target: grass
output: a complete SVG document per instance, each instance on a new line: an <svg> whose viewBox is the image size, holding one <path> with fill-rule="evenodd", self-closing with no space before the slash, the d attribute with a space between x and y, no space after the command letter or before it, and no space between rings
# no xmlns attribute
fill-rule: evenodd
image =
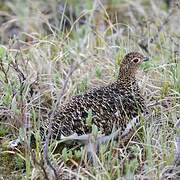
<svg viewBox="0 0 180 180"><path fill-rule="evenodd" d="M168 16L168 11L152 2L144 7L139 0L134 9L140 12L149 8L143 15L144 21L138 23L134 20L141 18L142 14L131 14L131 21L125 25L121 23L112 23L103 5L99 2L101 12L95 15L96 2L87 1L82 10L80 1L75 2L65 1L65 5L61 7L63 16L58 14L56 10L58 6L57 2L50 3L39 0L35 2L18 0L19 8L13 6L16 1L8 2L5 9L11 9L14 13L22 32L19 38L7 40L4 35L0 49L0 118L0 179L53 179L57 172L59 179L75 177L81 179L96 179L100 180L109 179L155 179L178 178L179 166L174 165L174 157L176 129L175 125L180 116L180 84L179 79L180 69L179 38L178 33L180 29L175 28L176 24L175 18L178 12L174 12L164 25L160 28ZM43 153L43 149L39 135L39 128L42 120L46 119L49 111L55 107L56 101L61 94L60 105L66 102L74 95L82 93L94 87L105 85L116 79L120 62L125 53L134 50L143 51L138 44L142 40L148 43L148 50L151 61L142 65L137 77L147 103L149 114L144 120L141 127L135 134L136 138L132 138L128 144L122 147L119 143L113 141L101 146L99 154L95 156L95 165L88 161L84 146L78 149L63 148L62 153L58 152L54 153L57 145L55 141L48 146L48 154L52 167ZM77 16L74 24L71 18L67 26L65 19L66 7L72 7L76 4L75 12ZM7 147L9 142L20 136L25 142L22 147L10 151ZM36 147L33 151L30 145L30 135L34 130L36 139ZM154 20L150 22L150 10L154 12ZM127 4L130 2L123 1L119 5ZM99 19L103 19L104 25L100 24ZM42 14L46 10L50 10L50 13ZM91 124L91 116L86 120ZM153 37L153 43L149 42ZM122 20L116 18L117 22Z"/></svg>

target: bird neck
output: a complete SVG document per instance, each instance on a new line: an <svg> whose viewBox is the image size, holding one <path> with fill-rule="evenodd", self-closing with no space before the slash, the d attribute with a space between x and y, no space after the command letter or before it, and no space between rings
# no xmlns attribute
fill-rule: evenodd
<svg viewBox="0 0 180 180"><path fill-rule="evenodd" d="M127 89L131 89L132 90L137 89L138 85L135 78L132 79L134 80L130 79L132 80L128 79L118 79L117 81L117 85L121 87L122 88L123 87Z"/></svg>
<svg viewBox="0 0 180 180"><path fill-rule="evenodd" d="M135 75L135 71L131 70L132 69L127 69L123 67L120 67L119 74L117 81L117 83L121 85L122 86L129 87L129 86L131 87L135 85L135 86L137 85Z"/></svg>

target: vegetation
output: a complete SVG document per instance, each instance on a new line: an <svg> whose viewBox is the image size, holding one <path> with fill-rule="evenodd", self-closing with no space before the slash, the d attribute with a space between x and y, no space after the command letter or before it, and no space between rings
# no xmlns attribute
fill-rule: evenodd
<svg viewBox="0 0 180 180"><path fill-rule="evenodd" d="M1 42L0 49L0 179L74 179L96 179L100 180L111 179L176 179L180 177L179 154L178 150L180 145L175 141L179 138L180 100L180 28L179 24L180 6L179 2L158 0L158 1L137 0L137 1L118 0L108 1L75 0L59 1L54 0L48 1L41 0L35 1L25 0L0 1L0 38ZM44 148L39 132L40 124L48 118L49 112L67 101L74 95L82 93L92 88L107 84L117 78L118 70L122 58L126 53L134 50L142 52L150 57L151 61L143 65L137 77L145 97L149 114L145 116L141 126L127 145L121 146L119 141L113 141L101 146L98 154L94 156L93 162L88 160L85 146L78 147L64 148L57 152L57 142L48 143ZM13 149L9 148L9 142L19 137L22 145ZM31 134L34 133L36 138L33 149ZM91 115L87 120L91 124ZM95 126L92 132L96 132Z"/></svg>

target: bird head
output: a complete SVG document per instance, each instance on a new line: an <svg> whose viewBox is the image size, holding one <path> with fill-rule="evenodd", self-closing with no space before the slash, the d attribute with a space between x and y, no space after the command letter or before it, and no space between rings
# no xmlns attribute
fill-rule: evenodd
<svg viewBox="0 0 180 180"><path fill-rule="evenodd" d="M149 60L149 58L145 56L138 52L131 52L127 54L126 54L121 63L120 68L119 75L119 79L123 81L133 81L131 80L135 79L135 75L140 65L144 62Z"/></svg>

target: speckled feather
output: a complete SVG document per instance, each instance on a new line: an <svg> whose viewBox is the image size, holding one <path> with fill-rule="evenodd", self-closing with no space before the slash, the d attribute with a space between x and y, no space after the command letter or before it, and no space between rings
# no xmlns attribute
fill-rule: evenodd
<svg viewBox="0 0 180 180"><path fill-rule="evenodd" d="M79 135L86 134L91 132L91 126L88 125L86 120L90 111L92 112L92 121L99 129L102 133L107 135L111 133L113 128L120 129L122 133L126 128L128 123L135 117L144 112L145 106L144 100L141 94L140 90L136 81L135 76L137 70L139 66L145 59L143 55L137 52L133 52L126 55L121 63L118 80L113 83L107 86L94 89L82 95L74 96L68 103L61 106L55 114L54 118L52 122L52 131L53 135L55 135L57 139L60 139L61 135L66 136L76 133Z"/></svg>

